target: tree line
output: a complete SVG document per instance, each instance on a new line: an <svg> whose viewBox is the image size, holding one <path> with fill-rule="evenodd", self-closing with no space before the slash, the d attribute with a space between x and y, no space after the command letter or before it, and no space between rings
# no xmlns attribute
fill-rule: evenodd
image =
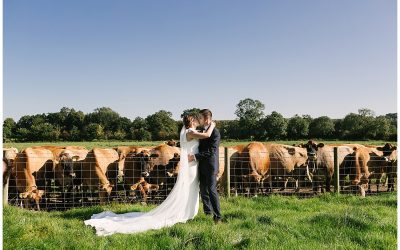
<svg viewBox="0 0 400 250"><path fill-rule="evenodd" d="M107 107L96 108L93 112L85 114L81 111L71 108L63 107L59 112L43 114L29 115L22 116L17 122L10 118L6 118L3 123L3 138L5 142L14 141L18 142L53 141L83 141L106 140L134 140L141 141L178 139L182 122L174 120L171 112L161 110L144 118L138 117L132 120L126 117L121 116L115 111ZM234 120L218 120L217 125L223 139L242 140L294 140L312 138L317 139L378 140L397 140L397 113L391 113L384 115L376 116L372 110L359 108L358 113L350 113L342 119L332 119L326 116L313 118L308 115L296 115L287 119L275 111L269 114L264 113L265 106L261 101L248 98L237 103L235 114L238 117ZM197 107L183 111L182 115L197 111Z"/></svg>

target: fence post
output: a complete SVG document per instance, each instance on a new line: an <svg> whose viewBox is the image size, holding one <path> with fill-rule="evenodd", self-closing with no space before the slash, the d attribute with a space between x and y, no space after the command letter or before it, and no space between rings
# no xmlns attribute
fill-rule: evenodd
<svg viewBox="0 0 400 250"><path fill-rule="evenodd" d="M334 147L334 183L335 193L339 194L340 192L340 181L339 170L338 153L338 147Z"/></svg>
<svg viewBox="0 0 400 250"><path fill-rule="evenodd" d="M225 166L224 171L225 175L225 190L227 197L230 197L230 157L231 153L228 147L225 147L224 150L224 160Z"/></svg>
<svg viewBox="0 0 400 250"><path fill-rule="evenodd" d="M3 180L3 206L7 206L8 204L8 193L9 185L10 173L11 170L8 170L7 174L6 172L6 176L2 176L6 178L6 180Z"/></svg>

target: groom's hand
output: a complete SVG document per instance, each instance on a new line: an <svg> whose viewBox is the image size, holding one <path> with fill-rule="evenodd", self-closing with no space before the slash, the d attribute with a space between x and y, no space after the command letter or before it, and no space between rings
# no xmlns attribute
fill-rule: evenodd
<svg viewBox="0 0 400 250"><path fill-rule="evenodd" d="M189 154L188 157L189 162L195 161L195 156L193 154Z"/></svg>

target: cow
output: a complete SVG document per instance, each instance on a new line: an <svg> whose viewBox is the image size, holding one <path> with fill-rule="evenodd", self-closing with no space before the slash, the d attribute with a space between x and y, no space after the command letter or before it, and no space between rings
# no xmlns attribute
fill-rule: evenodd
<svg viewBox="0 0 400 250"><path fill-rule="evenodd" d="M47 169L52 169L54 165L54 158L53 154L50 150L43 148L26 148L15 158L14 165L17 191L19 192L19 196L22 200L25 207L29 208L31 201L35 202L38 210L40 210L40 201L45 192L41 188L43 187L44 175Z"/></svg>
<svg viewBox="0 0 400 250"><path fill-rule="evenodd" d="M119 146L114 148L117 152L119 156L118 165L118 172L117 176L107 176L109 177L109 181L114 185L115 185L115 189L113 190L118 190L119 185L118 184L119 180L123 182L124 178L124 173L125 161L129 154L134 153L140 152L142 150L146 149L146 148L135 146ZM125 186L124 183L123 186Z"/></svg>
<svg viewBox="0 0 400 250"><path fill-rule="evenodd" d="M70 198L75 186L78 186L82 183L80 178L76 178L76 169L81 169L81 165L86 157L89 151L85 147L77 146L62 146L47 145L43 146L38 146L32 147L35 149L42 148L50 150L53 154L54 158L54 164L52 170L47 170L45 174L45 190L48 185L49 180L54 177L56 184L61 188L62 198L65 206Z"/></svg>
<svg viewBox="0 0 400 250"><path fill-rule="evenodd" d="M139 191L144 202L147 202L147 194L151 191L157 191L160 187L156 184L150 184L145 180L145 176L148 177L152 167L151 164L151 159L159 156L155 154L151 154L151 149L147 148L137 148L136 151L130 152L126 157L124 163L123 174L125 189L133 191Z"/></svg>
<svg viewBox="0 0 400 250"><path fill-rule="evenodd" d="M377 147L376 149L382 152L385 159L385 162L382 163L382 170L381 172L386 174L385 179L387 179L388 184L387 187L387 192L394 191L394 179L397 175L397 146L394 146L389 143L387 143L382 147ZM378 179L377 191L379 191L379 189L381 178Z"/></svg>
<svg viewBox="0 0 400 250"><path fill-rule="evenodd" d="M165 191L165 195L167 195L169 187L175 183L175 178L171 178L171 172L176 174L179 172L180 148L176 147L169 146L165 144L160 145L150 150L150 155L153 157L150 157L147 166L149 168L145 169L145 179L147 183L155 184L159 186L159 191Z"/></svg>
<svg viewBox="0 0 400 250"><path fill-rule="evenodd" d="M7 199L8 201L9 196L9 194L8 196L9 191L16 194L17 192L15 189L15 170L13 166L18 153L18 149L14 148L3 148L3 199Z"/></svg>
<svg viewBox="0 0 400 250"><path fill-rule="evenodd" d="M244 146L238 146L233 150L236 150L237 154L236 156L233 155L230 157L235 159L235 162L231 165L233 180L238 192L243 193L248 187L249 191L249 195L256 195L264 180L268 177L268 173L270 166L270 160L268 151L265 145L259 142L252 142Z"/></svg>
<svg viewBox="0 0 400 250"><path fill-rule="evenodd" d="M69 187L73 185L73 180L76 175L74 169L75 169L74 164L75 163L79 164L85 159L89 151L85 147L77 146L54 146L36 146L31 148L35 149L42 148L50 150L53 154L55 163L53 171L54 171L55 181L60 185L65 187Z"/></svg>
<svg viewBox="0 0 400 250"><path fill-rule="evenodd" d="M164 142L164 143L169 146L176 147L180 147L180 142L178 141L176 141L173 139L169 140Z"/></svg>
<svg viewBox="0 0 400 250"><path fill-rule="evenodd" d="M307 163L309 171L312 176L313 184L313 191L316 192L319 186L322 181L322 177L326 178L325 179L325 188L326 192L331 192L331 182L334 172L334 159L333 155L335 146L327 145L323 143L317 143L310 141L305 144L301 144L298 146L305 148L307 151ZM348 146L336 146L338 151L338 159L339 169L343 169L349 158L348 156L353 152L352 147ZM322 185L321 186L321 192L324 192Z"/></svg>
<svg viewBox="0 0 400 250"><path fill-rule="evenodd" d="M246 145L245 144L241 144L241 145L232 146L228 147L228 153L230 153L230 156L228 160L230 161L230 175L231 189L232 187L236 194L236 196L240 193L244 193L244 188L241 176L241 172L240 171L242 163L241 158L241 154L243 150ZM221 183L221 186L223 186L224 183ZM224 160L222 164L225 164ZM225 178L222 178L222 182ZM221 155L221 150L220 153ZM221 166L221 161L220 164Z"/></svg>
<svg viewBox="0 0 400 250"><path fill-rule="evenodd" d="M307 153L306 149L299 147L292 146L280 144L267 144L266 147L269 153L270 157L270 173L271 189L273 185L273 177L275 180L279 180L279 178L283 178L284 182L284 187L281 188L281 191L285 190L287 186L288 180L293 180L296 186L295 191L299 191L299 179L302 183L306 178L311 182L312 180L308 170L307 164Z"/></svg>
<svg viewBox="0 0 400 250"><path fill-rule="evenodd" d="M13 165L18 153L18 149L14 148L3 148L3 189L4 187L8 181L9 178L12 172L13 173L15 174L15 170L13 169Z"/></svg>
<svg viewBox="0 0 400 250"><path fill-rule="evenodd" d="M118 166L119 156L116 150L109 148L94 148L90 151L89 151L82 165L81 169L79 169L79 175L82 181L82 186L84 191L90 190L91 191L98 190L99 194L100 204L104 204L106 198L110 196L114 186L109 180L107 176L116 176L118 173Z"/></svg>
<svg viewBox="0 0 400 250"><path fill-rule="evenodd" d="M366 147L362 145L353 144L349 144L350 147L352 145L354 152L348 156L350 164L345 164L345 168L341 172L341 176L343 176L342 172L344 172L344 176L348 175L351 183L352 188L356 187L361 194L361 196L365 196L365 186L368 186L368 191L370 189L369 183L370 179L380 174L382 170L382 166L387 158L383 157L383 153L375 148ZM340 181L343 182L343 180Z"/></svg>

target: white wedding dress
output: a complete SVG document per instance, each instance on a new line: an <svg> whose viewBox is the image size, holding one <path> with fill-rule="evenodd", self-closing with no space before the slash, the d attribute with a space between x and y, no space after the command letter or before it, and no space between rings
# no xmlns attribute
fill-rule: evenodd
<svg viewBox="0 0 400 250"><path fill-rule="evenodd" d="M180 222L185 222L190 219L192 219L197 215L199 207L199 183L197 162L188 163L188 154L194 154L198 152L199 141L194 139L187 141L186 134L188 130L183 127L180 134L180 145L181 149L180 158L180 168L176 183L168 196L159 206L148 212L133 212L121 214L116 214L110 211L105 211L101 213L92 215L90 220L84 220L84 224L92 226L96 229L96 234L100 236L110 235L116 233L123 233L127 234L141 232L152 229L159 229L164 227L168 227Z"/></svg>

